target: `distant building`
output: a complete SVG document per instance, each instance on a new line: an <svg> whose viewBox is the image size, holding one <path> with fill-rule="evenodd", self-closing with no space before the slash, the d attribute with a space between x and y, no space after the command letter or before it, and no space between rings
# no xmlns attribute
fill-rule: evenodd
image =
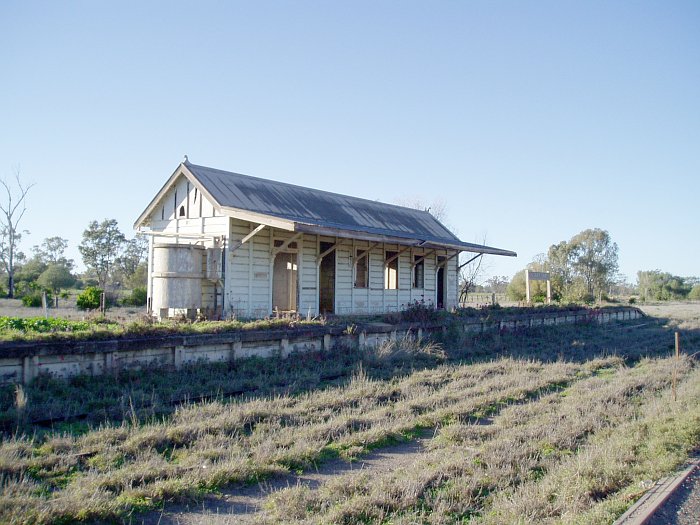
<svg viewBox="0 0 700 525"><path fill-rule="evenodd" d="M209 317L264 317L277 312L298 312L302 314L361 314L397 311L418 300L439 308L455 308L458 300L458 256L460 252L515 256L511 251L462 242L428 212L238 174L192 164L185 158L134 224L134 228L150 235L148 283L149 309L158 317L204 313Z"/></svg>

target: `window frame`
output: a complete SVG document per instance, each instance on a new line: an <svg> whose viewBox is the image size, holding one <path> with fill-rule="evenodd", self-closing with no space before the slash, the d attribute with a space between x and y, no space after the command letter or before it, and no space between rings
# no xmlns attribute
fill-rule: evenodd
<svg viewBox="0 0 700 525"><path fill-rule="evenodd" d="M414 255L414 259L412 281L412 289L425 289L425 255ZM419 268L420 270L420 282L418 285L418 280L417 278L419 274ZM419 259L423 259L418 262L415 261Z"/></svg>
<svg viewBox="0 0 700 525"><path fill-rule="evenodd" d="M399 290L399 275L400 267L399 263L400 255L400 251L385 250L384 267L384 290ZM392 288L391 275L391 271L395 272L394 286ZM385 262L394 257L396 257L389 263Z"/></svg>
<svg viewBox="0 0 700 525"><path fill-rule="evenodd" d="M356 248L353 269L353 288L358 289L369 289L369 276L370 262L369 260L370 254L368 249ZM362 261L364 268L364 285L358 285L358 265Z"/></svg>

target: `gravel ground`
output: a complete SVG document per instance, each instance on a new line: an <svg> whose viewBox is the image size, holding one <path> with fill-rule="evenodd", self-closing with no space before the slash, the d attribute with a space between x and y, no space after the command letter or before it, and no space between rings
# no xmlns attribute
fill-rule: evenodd
<svg viewBox="0 0 700 525"><path fill-rule="evenodd" d="M695 469L661 507L660 506L647 522L646 525L700 525L700 465L696 465Z"/></svg>

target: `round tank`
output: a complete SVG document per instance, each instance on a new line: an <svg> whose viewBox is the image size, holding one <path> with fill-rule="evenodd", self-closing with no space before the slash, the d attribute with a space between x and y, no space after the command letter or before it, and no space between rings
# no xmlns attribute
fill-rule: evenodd
<svg viewBox="0 0 700 525"><path fill-rule="evenodd" d="M154 244L153 252L152 308L156 313L165 308L192 309L201 308L202 300L203 256L205 252L204 247L197 245L171 244Z"/></svg>

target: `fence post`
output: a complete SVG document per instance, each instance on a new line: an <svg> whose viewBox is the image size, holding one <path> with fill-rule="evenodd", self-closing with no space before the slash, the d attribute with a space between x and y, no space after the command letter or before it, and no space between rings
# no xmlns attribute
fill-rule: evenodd
<svg viewBox="0 0 700 525"><path fill-rule="evenodd" d="M46 291L42 291L42 306L44 313L45 318L48 319L48 302L47 293Z"/></svg>
<svg viewBox="0 0 700 525"><path fill-rule="evenodd" d="M680 357L680 334L676 331L674 335L675 343L675 358L673 370L672 385L673 399L675 403L677 400L677 374L678 364Z"/></svg>

